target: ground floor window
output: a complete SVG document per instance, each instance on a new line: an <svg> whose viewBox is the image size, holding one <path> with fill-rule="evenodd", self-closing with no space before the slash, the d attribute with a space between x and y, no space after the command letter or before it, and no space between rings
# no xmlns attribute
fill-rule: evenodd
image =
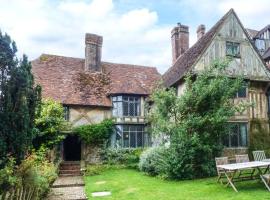
<svg viewBox="0 0 270 200"><path fill-rule="evenodd" d="M145 125L116 125L114 134L112 136L112 145L113 147L132 148L138 148L142 147L149 146L149 141L150 139L148 134L147 134Z"/></svg>
<svg viewBox="0 0 270 200"><path fill-rule="evenodd" d="M248 134L247 123L241 122L231 122L233 123L228 123L228 134L224 137L223 142L226 147L247 147L248 143Z"/></svg>

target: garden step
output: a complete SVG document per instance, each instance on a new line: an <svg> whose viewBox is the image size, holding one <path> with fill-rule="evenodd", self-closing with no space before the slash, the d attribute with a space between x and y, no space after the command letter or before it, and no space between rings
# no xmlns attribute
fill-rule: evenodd
<svg viewBox="0 0 270 200"><path fill-rule="evenodd" d="M80 170L60 170L59 173L61 175L65 174L69 174L80 175L81 171L80 173Z"/></svg>
<svg viewBox="0 0 270 200"><path fill-rule="evenodd" d="M80 165L60 165L60 170L80 170Z"/></svg>

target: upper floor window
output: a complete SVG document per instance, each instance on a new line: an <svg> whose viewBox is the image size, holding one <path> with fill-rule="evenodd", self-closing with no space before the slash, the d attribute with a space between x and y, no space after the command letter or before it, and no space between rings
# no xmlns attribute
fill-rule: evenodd
<svg viewBox="0 0 270 200"><path fill-rule="evenodd" d="M238 91L235 96L235 98L246 98L247 96L247 86L245 85L241 87Z"/></svg>
<svg viewBox="0 0 270 200"><path fill-rule="evenodd" d="M236 57L240 57L240 43L234 42L228 42L227 40L226 45L226 55Z"/></svg>
<svg viewBox="0 0 270 200"><path fill-rule="evenodd" d="M113 116L140 116L140 97L136 96L114 96L116 97L112 97L113 111Z"/></svg>
<svg viewBox="0 0 270 200"><path fill-rule="evenodd" d="M248 142L247 123L243 123L243 122L238 123L234 122L236 123L229 123L229 130L228 134L224 137L223 142L223 144L227 147L246 147L248 143Z"/></svg>
<svg viewBox="0 0 270 200"><path fill-rule="evenodd" d="M68 106L64 106L64 119L67 121L69 121L69 113L70 115L69 111L69 107Z"/></svg>
<svg viewBox="0 0 270 200"><path fill-rule="evenodd" d="M264 51L265 49L265 40L263 39L256 39L255 41L255 45L259 51Z"/></svg>

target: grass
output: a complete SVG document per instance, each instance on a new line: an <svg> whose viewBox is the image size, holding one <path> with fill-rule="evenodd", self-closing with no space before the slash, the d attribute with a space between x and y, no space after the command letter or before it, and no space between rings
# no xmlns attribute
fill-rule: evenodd
<svg viewBox="0 0 270 200"><path fill-rule="evenodd" d="M92 192L108 191L112 191L112 196L104 197L97 197L93 199L127 200L266 200L270 200L270 195L263 184L257 180L238 183L235 184L239 191L238 193L234 192L232 188L223 186L216 183L216 178L211 178L195 180L181 181L169 181L147 176L135 170L121 169L111 169L104 171L101 175L89 176L85 176L85 188L87 196L90 198Z"/></svg>

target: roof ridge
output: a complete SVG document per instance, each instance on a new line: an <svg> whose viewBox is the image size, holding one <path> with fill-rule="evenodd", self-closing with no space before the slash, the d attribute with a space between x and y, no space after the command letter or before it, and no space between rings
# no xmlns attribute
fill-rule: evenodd
<svg viewBox="0 0 270 200"><path fill-rule="evenodd" d="M235 13L233 9L231 9L216 22L202 37L180 56L177 59L169 69L164 73L162 77L165 84L167 86L175 84L181 77L182 73L196 62L198 58L193 58L195 57L201 55L202 52L207 48L209 43L211 42L220 26L222 25L225 20L231 13ZM183 61L190 53L191 55L192 53L193 59L186 60L186 65L182 67L186 68L184 69L176 69L183 63L179 61ZM169 77L171 72L176 72L178 76L172 80L174 78ZM197 48L199 52L196 52L196 55L191 52L196 50ZM180 73L178 72L181 71Z"/></svg>

